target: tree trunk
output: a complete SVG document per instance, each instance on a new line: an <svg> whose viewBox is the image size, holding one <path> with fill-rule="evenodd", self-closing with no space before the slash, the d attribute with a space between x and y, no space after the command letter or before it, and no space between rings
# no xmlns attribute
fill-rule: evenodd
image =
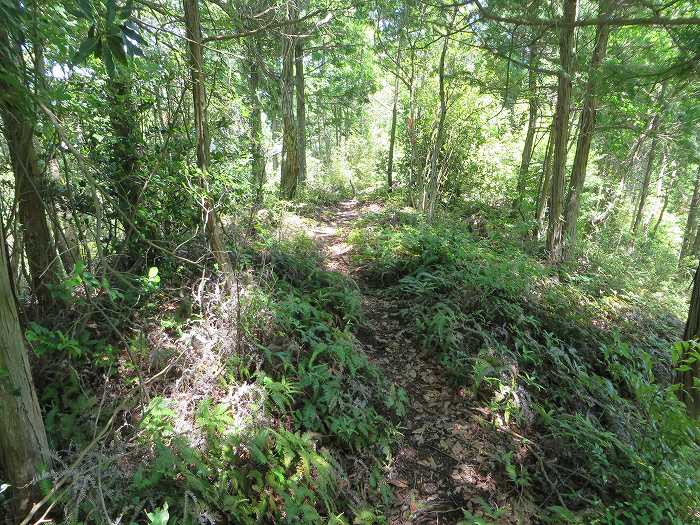
<svg viewBox="0 0 700 525"><path fill-rule="evenodd" d="M696 255L700 254L700 234L698 234L698 207L700 207L700 189L697 188L700 180L700 167L698 167L698 176L695 185L697 195L693 192L693 196L695 199L695 205L693 221L690 231L685 234L688 236L688 243L686 247L686 253L683 255ZM685 238L684 236L683 242L685 242Z"/></svg>
<svg viewBox="0 0 700 525"><path fill-rule="evenodd" d="M676 177L676 173L677 172L673 171L670 176L663 194L662 205L656 222L655 223L651 236L654 237L656 236L659 226L661 223L668 205L670 195L675 185Z"/></svg>
<svg viewBox="0 0 700 525"><path fill-rule="evenodd" d="M590 223L591 227L597 227L606 222L616 208L617 204L624 193L627 173L623 170L620 180L615 189L608 198L608 205L602 211L591 218Z"/></svg>
<svg viewBox="0 0 700 525"><path fill-rule="evenodd" d="M306 182L306 140L305 85L303 58L303 42L302 38L296 37L294 52L295 58L295 73L297 132L298 164L299 162L298 175L298 181L301 186Z"/></svg>
<svg viewBox="0 0 700 525"><path fill-rule="evenodd" d="M690 249L690 253L695 256L698 256L700 253L700 234L698 234L698 230L697 225L694 231L693 239L694 238L692 246Z"/></svg>
<svg viewBox="0 0 700 525"><path fill-rule="evenodd" d="M203 204L206 236L211 250L220 270L224 275L230 287L233 271L228 253L225 248L224 236L208 192L207 181L207 175L209 164L209 157L210 143L206 110L206 97L203 66L202 37L198 4L198 0L183 0L183 6L188 44L188 58L192 84L193 106L195 125L197 136L196 154L198 167L201 173L201 183L204 194Z"/></svg>
<svg viewBox="0 0 700 525"><path fill-rule="evenodd" d="M19 518L23 517L30 508L34 498L38 496L38 487L33 481L41 468L48 468L50 464L49 448L40 410L31 375L27 352L18 318L15 300L14 289L9 271L9 263L6 250L6 236L0 223L0 373L0 455L0 466L12 487L15 504L14 513Z"/></svg>
<svg viewBox="0 0 700 525"><path fill-rule="evenodd" d="M689 255L691 247L694 243L694 234L696 230L698 213L698 207L700 203L700 165L699 165L689 208L679 259L681 260Z"/></svg>
<svg viewBox="0 0 700 525"><path fill-rule="evenodd" d="M47 207L47 213L51 223L54 241L66 274L71 274L77 261L79 260L79 247L75 238L67 235L61 222L58 207L55 202L51 202ZM60 184L60 172L57 160L52 158L49 162L49 170L51 181L56 185Z"/></svg>
<svg viewBox="0 0 700 525"><path fill-rule="evenodd" d="M393 185L393 168L397 118L397 110L399 90L399 76L397 71L395 78L392 109L392 115L390 131L390 137L387 167L387 186L389 191L392 191ZM397 53L397 68L399 67L401 59L401 55L400 38Z"/></svg>
<svg viewBox="0 0 700 525"><path fill-rule="evenodd" d="M445 62L450 40L448 31L445 35L439 62L438 76L439 88L439 95L440 105L435 139L431 153L428 168L427 184L424 184L424 189L422 203L422 210L427 213L428 217L432 219L439 189L439 177L438 162L444 139L444 127L447 111L447 98L445 84ZM457 8L455 8L449 28L451 28L456 16Z"/></svg>
<svg viewBox="0 0 700 525"><path fill-rule="evenodd" d="M558 78L558 87L553 134L554 147L553 152L553 166L551 192L551 203L547 236L547 246L550 262L561 262L563 255L563 223L562 219L567 151L567 146L569 135L569 121L572 80L572 61L574 38L574 25L577 8L577 0L564 0L563 22L567 25L562 25L560 30L559 51L560 64Z"/></svg>
<svg viewBox="0 0 700 525"><path fill-rule="evenodd" d="M265 182L265 160L263 152L262 114L260 100L258 95L260 78L259 74L258 67L254 60L250 60L248 80L250 112L249 120L250 134L251 176L255 189L253 205L253 210L257 210L262 205L263 189Z"/></svg>
<svg viewBox="0 0 700 525"><path fill-rule="evenodd" d="M700 391L695 384L700 376L700 360L696 360L689 365L689 370L677 372L675 382L680 384L682 387L678 392L680 398L686 405L689 416L694 418L700 415ZM684 340L688 341L700 339L700 266L695 274L693 281L693 285L688 316L684 334ZM691 351L696 349L691 347Z"/></svg>
<svg viewBox="0 0 700 525"><path fill-rule="evenodd" d="M586 85L579 125L579 133L569 189L567 197L565 217L565 240L567 252L573 247L576 241L576 229L580 206L581 195L583 191L589 155L596 121L597 103L596 97L599 81L600 68L606 54L609 31L609 25L597 25L596 41L591 60L588 79ZM608 9L607 0L600 0L599 7L599 17L606 17L610 14Z"/></svg>
<svg viewBox="0 0 700 525"><path fill-rule="evenodd" d="M616 208L619 200L624 193L627 176L633 168L637 161L644 139L649 133L653 124L653 118L649 118L645 127L644 132L639 134L632 147L621 169L621 177L616 189L610 195L607 199L608 205L600 212L593 216L590 220L590 225L595 228L606 222Z"/></svg>
<svg viewBox="0 0 700 525"><path fill-rule="evenodd" d="M124 227L126 248L119 251L128 253L134 251L135 246L129 246L135 229L132 225L136 223L136 212L141 195L143 184L140 180L138 166L139 152L142 139L136 116L136 110L132 96L132 83L128 72L123 68L118 68L107 75L107 90L110 107L109 115L114 141L112 147L112 158L114 166L114 190L116 194L119 208L119 215L118 219Z"/></svg>
<svg viewBox="0 0 700 525"><path fill-rule="evenodd" d="M648 196L652 170L655 157L658 140L656 133L661 115L658 112L654 117L652 122L651 131L653 134L652 139L648 153L644 175L637 208L634 218L631 231L633 235L637 233L643 216L644 207Z"/></svg>
<svg viewBox="0 0 700 525"><path fill-rule="evenodd" d="M26 83L19 65L21 58L21 43L14 40L5 29L0 28L0 68L4 73L0 78L0 113L3 123L3 131L8 147L11 164L15 179L15 187L18 203L21 227L31 278L31 289L37 298L40 308L51 306L52 300L49 287L59 281L60 262L48 227L44 196L47 184L45 174L40 170L33 141L34 135L34 127L30 118L32 103L25 95ZM9 75L15 75L14 81L10 80Z"/></svg>
<svg viewBox="0 0 700 525"><path fill-rule="evenodd" d="M294 38L288 35L283 36L281 85L282 91L281 100L282 122L282 155L280 185L280 198L288 200L294 199L296 193L299 176L299 168L296 121L294 113L294 79L293 68L295 60L294 55ZM288 10L288 21L296 18L294 6L289 5Z"/></svg>
<svg viewBox="0 0 700 525"><path fill-rule="evenodd" d="M537 86L537 78L536 67L538 58L536 44L532 43L529 47L529 69L528 74L529 108L528 121L525 142L523 148L516 189L516 195L513 204L513 209L516 213L520 210L526 187L530 164L533 151L533 147L536 129L538 112L538 102L536 90Z"/></svg>
<svg viewBox="0 0 700 525"><path fill-rule="evenodd" d="M542 167L542 171L541 182L539 190L535 216L535 238L540 239L545 229L545 215L551 187L552 160L553 136L550 130Z"/></svg>
<svg viewBox="0 0 700 525"><path fill-rule="evenodd" d="M273 144L275 148L275 153L271 156L272 166L272 172L277 173L279 169L280 151L276 147L278 143L279 138L280 126L280 120L277 114L273 113L270 117L271 139Z"/></svg>

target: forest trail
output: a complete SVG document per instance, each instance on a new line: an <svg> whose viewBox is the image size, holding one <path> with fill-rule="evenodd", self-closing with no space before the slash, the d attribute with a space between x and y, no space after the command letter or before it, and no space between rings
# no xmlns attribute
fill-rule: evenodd
<svg viewBox="0 0 700 525"><path fill-rule="evenodd" d="M324 252L328 269L346 274L357 282L362 295L364 322L354 333L372 362L381 369L388 383L404 389L409 397L407 411L398 425L402 437L386 477L394 492L394 501L387 517L390 524L439 524L458 523L465 518L463 510L494 524L528 524L534 509L523 493L513 489L513 484L503 473L498 464L508 449L513 450L513 441L519 438L496 430L486 409L472 407L465 389L456 387L443 367L414 340L401 311L408 305L402 299L362 281L359 268L354 265L351 257L352 247L346 239L355 221L364 214L381 211L381 207L375 204L365 205L353 200L339 203L336 207L317 209L314 219L319 222L310 232Z"/></svg>

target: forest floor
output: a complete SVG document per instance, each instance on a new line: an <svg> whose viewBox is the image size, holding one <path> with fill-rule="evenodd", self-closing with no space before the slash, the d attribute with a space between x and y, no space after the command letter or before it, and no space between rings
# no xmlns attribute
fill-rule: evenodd
<svg viewBox="0 0 700 525"><path fill-rule="evenodd" d="M525 438L498 430L488 423L490 416L487 409L471 405L465 390L454 386L447 372L432 355L427 355L411 337L401 317L401 310L406 306L401 300L362 280L361 269L352 261L352 247L346 239L356 220L366 213L375 213L382 209L376 204L365 205L355 201L344 201L333 207L320 208L313 213L314 224L307 230L323 250L327 268L347 275L357 281L362 297L364 322L355 329L355 335L373 364L381 370L388 383L404 389L409 395L408 411L398 425L402 438L387 473L387 481L393 488L394 500L388 516L390 524L456 523L464 518L464 510L476 517L485 517L492 523L531 523L530 517L535 510L526 494L513 489L513 485L496 465L498 459L508 450L512 450L514 441L523 443L520 449L523 454L528 454ZM488 508L500 510L490 514Z"/></svg>

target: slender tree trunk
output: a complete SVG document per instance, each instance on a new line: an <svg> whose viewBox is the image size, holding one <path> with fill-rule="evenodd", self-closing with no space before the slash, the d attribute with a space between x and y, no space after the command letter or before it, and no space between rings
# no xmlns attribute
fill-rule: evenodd
<svg viewBox="0 0 700 525"><path fill-rule="evenodd" d="M199 11L198 0L183 0L183 6L188 44L188 58L192 83L193 108L197 141L196 151L197 165L201 173L201 183L204 194L203 205L205 217L205 229L209 246L221 271L227 280L227 284L231 286L233 270L228 253L225 248L224 236L209 195L207 184L207 175L209 164L210 143L206 107L206 97L203 66L202 39Z"/></svg>
<svg viewBox="0 0 700 525"><path fill-rule="evenodd" d="M694 191L690 206L687 224L684 236L680 260L691 254L696 255L700 254L700 234L698 234L698 222L700 203L700 166L699 166L695 184Z"/></svg>
<svg viewBox="0 0 700 525"><path fill-rule="evenodd" d="M696 360L689 365L689 369L681 372L676 373L676 383L678 383L683 387L678 391L680 399L686 404L688 414L692 417L700 416L700 390L695 385L696 381L700 378L700 360ZM683 339L687 341L696 340L700 339L700 266L695 274L693 281L693 285L688 316Z"/></svg>
<svg viewBox="0 0 700 525"><path fill-rule="evenodd" d="M449 31L444 35L444 42L440 57L438 74L440 107L439 112L436 132L436 136L430 156L427 183L424 187L424 192L422 202L423 211L427 213L428 217L432 219L439 189L439 176L438 163L439 157L444 141L444 127L447 111L447 99L445 83L445 62L449 45ZM456 16L457 8L455 8L449 28L451 28Z"/></svg>
<svg viewBox="0 0 700 525"><path fill-rule="evenodd" d="M595 127L597 107L597 93L600 68L606 54L609 32L609 25L597 25L596 42L591 60L579 125L579 133L566 206L565 217L565 240L567 252L572 249L576 241L576 231L580 205L581 195L583 191L590 150ZM607 0L599 0L599 17L605 17L609 15Z"/></svg>
<svg viewBox="0 0 700 525"><path fill-rule="evenodd" d="M608 204L605 208L590 219L590 226L597 227L603 224L611 216L624 192L628 174L633 168L637 162L644 139L649 133L653 124L653 118L649 118L645 127L645 131L639 135L633 144L627 157L623 164L621 171L621 178L616 188L607 199Z"/></svg>
<svg viewBox="0 0 700 525"><path fill-rule="evenodd" d="M395 81L393 97L392 112L388 158L387 167L387 186L389 191L391 191L393 187L393 168L397 117L397 110L399 90L399 76L397 71L395 77ZM401 59L401 50L400 39L397 52L397 68L399 67Z"/></svg>
<svg viewBox="0 0 700 525"><path fill-rule="evenodd" d="M282 132L283 136L280 187L280 198L290 200L295 197L299 178L299 168L296 119L294 113L294 79L293 68L295 60L294 55L295 44L293 36L285 35L283 39L282 54L282 73L281 84L282 92L281 99L282 121ZM288 20L296 20L295 7L288 3Z"/></svg>
<svg viewBox="0 0 700 525"><path fill-rule="evenodd" d="M627 173L623 171L619 182L614 190L610 192L610 194L607 200L608 204L602 211L591 218L590 223L591 227L597 227L605 223L615 210L620 199L624 193Z"/></svg>
<svg viewBox="0 0 700 525"><path fill-rule="evenodd" d="M656 196L653 208L650 211L649 217L643 223L643 229L645 232L649 230L649 227L663 202L664 188L664 184L666 175L667 163L666 164L667 156L667 148L662 148L659 164L659 169L656 181L656 187L654 195Z"/></svg>
<svg viewBox="0 0 700 525"><path fill-rule="evenodd" d="M295 78L296 98L297 136L298 158L299 167L298 170L298 181L301 186L306 182L306 123L305 100L305 84L303 58L303 42L302 38L296 37L294 52L295 58Z"/></svg>
<svg viewBox="0 0 700 525"><path fill-rule="evenodd" d="M271 137L273 145L277 146L280 136L280 120L278 115L274 114L270 116ZM279 169L280 154L279 150L275 150L277 151L272 155L272 172L277 173Z"/></svg>
<svg viewBox="0 0 700 525"><path fill-rule="evenodd" d="M119 207L119 220L123 225L125 232L126 253L134 250L135 246L129 246L134 232L133 224L137 222L137 209L143 186L139 176L138 163L142 140L132 95L132 83L128 72L124 68L119 68L107 76L107 90L110 107L109 116L114 139L112 147L112 156L114 167L114 189Z"/></svg>
<svg viewBox="0 0 700 525"><path fill-rule="evenodd" d="M651 236L654 237L656 236L659 226L661 223L668 205L670 195L675 185L676 179L676 173L674 170L671 174L665 188L663 196L662 205L657 219L653 228Z"/></svg>
<svg viewBox="0 0 700 525"><path fill-rule="evenodd" d="M75 253L73 246L69 246L67 238L63 230L59 216L58 205L53 201L47 205L47 216L49 217L55 245L59 256L62 262L65 273L70 274L78 260L74 257ZM48 167L51 182L56 185L60 184L60 175L58 163L55 158L48 161Z"/></svg>
<svg viewBox="0 0 700 525"><path fill-rule="evenodd" d="M590 223L590 219L602 211L605 197L610 191L611 186L609 178L609 175L611 167L611 155L606 155L600 167L599 165L598 175L602 183L598 186L595 199L595 208L594 212L589 219L589 225Z"/></svg>
<svg viewBox="0 0 700 525"><path fill-rule="evenodd" d="M538 59L538 52L535 42L529 46L529 67L528 76L529 106L528 121L525 142L523 148L516 189L516 195L513 204L514 211L519 211L524 197L532 154L537 122L538 111L537 84L537 76L536 67Z"/></svg>
<svg viewBox="0 0 700 525"><path fill-rule="evenodd" d="M561 26L560 33L559 49L560 67L558 77L558 89L553 132L554 139L552 183L551 192L551 203L547 236L547 246L550 262L560 262L563 257L563 208L565 177L567 154L567 146L569 135L569 121L572 78L572 62L574 39L574 25L577 8L577 0L564 0L563 22L567 25Z"/></svg>
<svg viewBox="0 0 700 525"><path fill-rule="evenodd" d="M653 134L647 157L645 170L637 208L634 218L631 231L633 235L637 233L642 220L645 204L648 196L652 170L655 158L658 141L656 133L659 124L660 114L657 113L654 117L652 122L651 131Z"/></svg>
<svg viewBox="0 0 700 525"><path fill-rule="evenodd" d="M33 383L26 349L16 307L14 291L6 249L6 235L0 222L0 371L4 372L0 378L0 466L10 484L15 497L14 514L19 518L23 517L30 508L34 498L38 496L38 486L32 483L41 468L48 468L50 464L49 450L41 413Z"/></svg>
<svg viewBox="0 0 700 525"><path fill-rule="evenodd" d="M693 233L693 241L692 246L690 252L691 250L692 255L697 256L700 254L700 235L698 232L699 230L696 224L696 226Z"/></svg>
<svg viewBox="0 0 700 525"><path fill-rule="evenodd" d="M31 286L41 308L49 307L53 301L48 287L59 282L60 262L48 227L44 196L47 185L45 174L40 170L33 141L34 129L30 116L32 104L23 91L26 84L19 64L21 60L21 44L14 39L0 26L0 68L4 73L0 78L0 113L3 123L3 131L8 147L11 164L15 179L15 190L17 196L22 233L31 277ZM14 75L14 82L10 80L9 75Z"/></svg>
<svg viewBox="0 0 700 525"><path fill-rule="evenodd" d="M690 205L688 208L688 217L685 224L685 229L683 235L683 242L681 245L681 253L680 258L681 260L687 256L691 246L693 243L693 235L697 226L698 210L698 205L700 202L700 167L698 167L698 173L695 179L695 185L693 188L693 195L690 199Z"/></svg>
<svg viewBox="0 0 700 525"><path fill-rule="evenodd" d="M387 166L387 187L390 192L393 188L393 169L394 155L396 131L397 117L398 89L399 87L398 79L397 77L395 84L393 99L391 124L390 131L390 137Z"/></svg>
<svg viewBox="0 0 700 525"><path fill-rule="evenodd" d="M254 60L250 60L249 65L248 85L249 93L250 114L249 118L250 136L251 174L252 180L255 187L255 192L253 206L253 210L258 210L262 203L263 189L266 177L265 170L265 160L263 152L262 115L260 100L258 94L260 77L257 64Z"/></svg>
<svg viewBox="0 0 700 525"><path fill-rule="evenodd" d="M540 239L545 230L545 214L550 193L551 187L553 136L552 132L550 131L542 165L542 171L541 182L539 190L535 216L535 238Z"/></svg>
<svg viewBox="0 0 700 525"><path fill-rule="evenodd" d="M409 98L408 103L408 108L409 116L406 124L408 137L410 144L410 175L411 197L413 205L417 207L418 196L418 192L423 190L418 187L421 183L419 165L420 160L417 153L417 136L416 129L417 123L416 100L416 92L417 90L415 74L415 47L410 47L410 72L408 91Z"/></svg>

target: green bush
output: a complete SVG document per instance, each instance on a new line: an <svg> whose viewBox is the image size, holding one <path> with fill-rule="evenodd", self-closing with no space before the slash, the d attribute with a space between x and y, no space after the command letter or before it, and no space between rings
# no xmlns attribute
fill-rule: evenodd
<svg viewBox="0 0 700 525"><path fill-rule="evenodd" d="M332 436L339 445L355 450L374 448L386 452L393 439L393 428L382 412L388 412L383 393L386 389L377 369L371 365L351 334L349 329L359 320L361 313L360 295L353 282L340 274L322 269L320 259L304 237L272 245L270 258L274 274L279 280L275 286L271 308L274 317L275 343L266 348L267 371L271 376L290 380L300 388L293 407L296 428Z"/></svg>
<svg viewBox="0 0 700 525"><path fill-rule="evenodd" d="M531 430L530 440L540 443L543 463L567 507L541 508L541 519L553 523L569 522L594 523L688 523L700 507L700 452L696 444L700 436L695 422L688 419L669 382L672 370L669 350L680 324L667 313L675 305L659 301L657 292L669 283L665 268L630 281L624 276L632 271L596 252L591 265L572 265L558 269L544 265L502 236L495 242L488 236L476 239L453 221L434 224L393 224L354 231L355 255L368 283L389 285L382 291L404 306L402 312L423 352L440 360L457 384L469 387L476 402L484 403L507 424L511 421ZM531 477L523 467L535 471L537 464L515 466L506 455L501 463L505 475L518 489L524 484L535 490L535 502L545 503L553 488L542 476ZM655 279L657 288L649 288Z"/></svg>

